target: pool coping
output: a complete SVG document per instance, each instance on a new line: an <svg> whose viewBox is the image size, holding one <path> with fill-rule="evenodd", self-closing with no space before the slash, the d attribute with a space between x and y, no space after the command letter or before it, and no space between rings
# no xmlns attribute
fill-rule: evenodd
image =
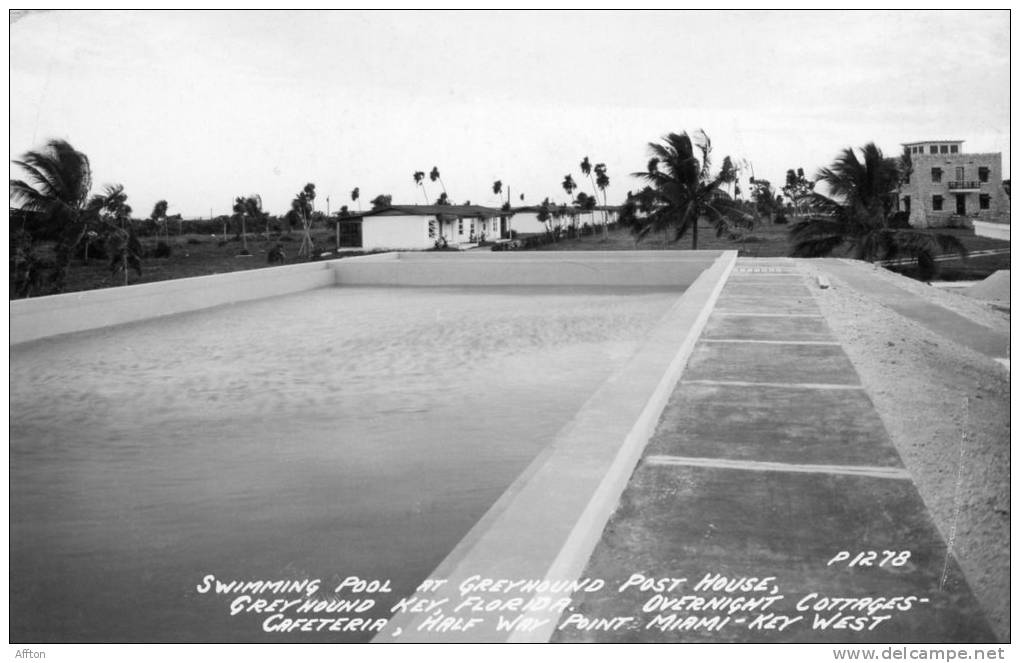
<svg viewBox="0 0 1020 663"><path fill-rule="evenodd" d="M9 301L9 346L63 335L327 287L367 285L414 287L458 286L462 287L575 285L614 286L674 286L690 279L720 251L611 251L603 252L577 252L509 253L392 252L113 287Z"/></svg>
<svg viewBox="0 0 1020 663"><path fill-rule="evenodd" d="M643 451L736 262L736 251L725 251L704 270L663 317L633 358L594 393L572 420L514 482L439 565L429 579L447 581L440 589L417 591L404 605L425 605L446 599L444 605L455 607L463 597L457 585L471 577L518 580L574 581L579 578ZM526 630L498 632L493 614L472 630L434 631L423 625L438 613L398 611L373 642L548 642L561 612L543 608L517 614L539 626ZM534 592L485 596L500 599L536 597Z"/></svg>

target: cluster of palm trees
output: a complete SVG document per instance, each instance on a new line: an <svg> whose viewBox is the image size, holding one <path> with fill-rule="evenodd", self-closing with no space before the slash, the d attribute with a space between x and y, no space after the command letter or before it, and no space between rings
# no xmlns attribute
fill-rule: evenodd
<svg viewBox="0 0 1020 663"><path fill-rule="evenodd" d="M47 142L41 149L30 151L14 162L25 174L25 179L10 179L10 206L20 214L22 226L11 231L11 289L17 296L29 296L43 286L44 272L48 266L50 286L59 292L62 288L72 257L79 247L83 247L86 262L90 244L103 240L112 272L123 271L126 284L130 267L140 275L142 248L131 222L131 210L123 185L107 185L100 194L90 196L92 180L89 158L62 139L54 139ZM34 254L33 243L42 238L55 239L54 262L48 265ZM26 222L31 218L31 228Z"/></svg>
<svg viewBox="0 0 1020 663"><path fill-rule="evenodd" d="M437 166L433 166L428 175L429 179L433 183L439 182L442 192L435 202L438 205L449 205L450 201L443 181L439 170ZM413 174L413 179L416 185L421 187L426 206L429 205L429 197L424 182L426 175L424 171L415 171Z"/></svg>

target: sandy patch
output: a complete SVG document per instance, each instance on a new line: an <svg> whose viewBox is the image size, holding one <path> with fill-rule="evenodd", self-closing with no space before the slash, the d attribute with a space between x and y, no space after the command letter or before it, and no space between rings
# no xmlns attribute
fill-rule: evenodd
<svg viewBox="0 0 1020 663"><path fill-rule="evenodd" d="M994 630L1005 642L1010 639L1009 552L1010 530L1010 395L1008 371L993 360L944 338L857 293L834 276L831 290L815 289L816 298L833 331L847 352L942 534L949 543ZM996 329L1009 329L1009 318L976 301L878 269L874 273L920 296ZM802 263L807 272L818 272L809 262Z"/></svg>

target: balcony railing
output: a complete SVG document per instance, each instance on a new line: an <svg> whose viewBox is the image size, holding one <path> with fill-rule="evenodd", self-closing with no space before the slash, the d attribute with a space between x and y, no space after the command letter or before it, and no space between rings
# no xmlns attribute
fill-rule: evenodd
<svg viewBox="0 0 1020 663"><path fill-rule="evenodd" d="M948 181L948 190L981 190L981 181Z"/></svg>

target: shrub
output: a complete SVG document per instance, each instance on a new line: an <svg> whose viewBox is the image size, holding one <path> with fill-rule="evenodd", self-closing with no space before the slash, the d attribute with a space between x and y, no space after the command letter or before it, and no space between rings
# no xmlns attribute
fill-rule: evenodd
<svg viewBox="0 0 1020 663"><path fill-rule="evenodd" d="M187 240L187 244L192 245L197 245L202 244L202 241L196 238L188 238Z"/></svg>
<svg viewBox="0 0 1020 663"><path fill-rule="evenodd" d="M910 227L909 220L909 214L903 210L892 215L889 220L889 227L895 229L906 229Z"/></svg>
<svg viewBox="0 0 1020 663"><path fill-rule="evenodd" d="M172 255L172 250L170 246L164 241L159 241L156 246L154 252L154 256L157 258L168 258Z"/></svg>
<svg viewBox="0 0 1020 663"><path fill-rule="evenodd" d="M281 244L278 243L275 247L268 252L267 257L267 262L270 264L285 263L286 255Z"/></svg>

